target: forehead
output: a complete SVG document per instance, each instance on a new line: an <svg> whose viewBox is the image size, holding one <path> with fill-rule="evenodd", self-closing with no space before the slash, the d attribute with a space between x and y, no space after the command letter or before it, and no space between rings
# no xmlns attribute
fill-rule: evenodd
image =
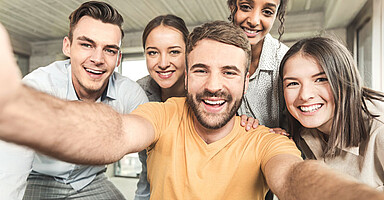
<svg viewBox="0 0 384 200"><path fill-rule="evenodd" d="M78 37L85 36L89 38L90 38L96 42L111 45L116 45L120 46L121 37L121 33L120 29L117 25L108 23L104 23L100 20L98 20L88 16L83 16L78 22L74 28L73 33L73 38L75 41Z"/></svg>
<svg viewBox="0 0 384 200"><path fill-rule="evenodd" d="M185 45L182 33L180 31L173 27L160 25L152 30L149 34L146 41L146 46L157 45L175 45L179 46L181 45L185 46Z"/></svg>
<svg viewBox="0 0 384 200"><path fill-rule="evenodd" d="M215 67L219 68L225 66L234 66L238 67L240 71L245 72L246 64L245 66L246 60L246 54L243 49L235 46L208 39L204 39L199 41L193 49L188 55L188 66L189 68L195 64L203 64L210 67Z"/></svg>
<svg viewBox="0 0 384 200"><path fill-rule="evenodd" d="M237 3L241 3L244 2L254 5L271 5L271 6L273 5L277 7L280 5L280 0L237 0Z"/></svg>
<svg viewBox="0 0 384 200"><path fill-rule="evenodd" d="M303 76L311 76L320 72L324 71L322 67L318 63L316 59L315 59L311 56L307 55L303 55L301 52L297 53L293 56L288 59L284 65L283 72L283 76L292 76L292 75L305 77Z"/></svg>

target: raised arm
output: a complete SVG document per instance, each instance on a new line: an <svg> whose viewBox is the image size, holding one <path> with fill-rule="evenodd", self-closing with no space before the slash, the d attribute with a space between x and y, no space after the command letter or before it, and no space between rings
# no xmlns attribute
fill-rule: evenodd
<svg viewBox="0 0 384 200"><path fill-rule="evenodd" d="M374 199L384 199L384 193L381 193L365 185L358 183L353 180L345 177L348 176L331 170L317 161L300 161L300 159L294 156L288 155L277 155L269 160L266 165L264 173L268 184L272 191L282 200L303 200L310 199L314 200L318 199L337 200L343 199L354 200L359 200L363 199L367 200Z"/></svg>
<svg viewBox="0 0 384 200"><path fill-rule="evenodd" d="M0 51L0 58L1 62L0 71L0 113L6 103L16 95L19 90L21 86L21 78L20 71L15 62L11 46L8 35L4 27L0 23L0 42L1 46Z"/></svg>

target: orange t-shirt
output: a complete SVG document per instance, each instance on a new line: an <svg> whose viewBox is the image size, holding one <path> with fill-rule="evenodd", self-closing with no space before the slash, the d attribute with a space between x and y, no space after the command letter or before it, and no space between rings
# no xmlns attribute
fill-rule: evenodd
<svg viewBox="0 0 384 200"><path fill-rule="evenodd" d="M147 103L138 107L132 114L140 115L151 122L155 130L155 141L148 149L148 157L147 161L148 171L148 179L150 183L151 199L174 199L193 200L202 199L206 200L213 199L228 200L239 199L243 200L250 199L263 199L268 188L262 172L268 160L277 154L292 154L300 157L300 152L292 141L285 136L269 133L268 128L262 126L247 132L240 125L240 118L236 117L234 128L227 136L211 144L206 144L194 129L193 120L193 113L187 104L184 98L172 98L164 103Z"/></svg>

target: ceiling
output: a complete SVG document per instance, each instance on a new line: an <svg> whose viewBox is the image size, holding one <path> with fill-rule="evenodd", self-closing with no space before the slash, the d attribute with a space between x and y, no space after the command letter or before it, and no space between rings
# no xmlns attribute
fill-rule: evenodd
<svg viewBox="0 0 384 200"><path fill-rule="evenodd" d="M70 13L82 4L86 0L0 0L0 21L10 33L12 43L16 51L22 52L26 54L30 54L30 45L36 42L56 40L61 39L67 34L69 21L68 17ZM219 20L227 20L229 13L225 0L104 0L119 10L125 20L123 28L127 36L137 40L145 26L151 19L159 15L171 13L179 16L184 19L188 27L193 27L208 21ZM287 9L286 32L283 39L288 41L297 39L297 37L316 34L319 30L330 28L342 27L350 23L361 7L365 4L366 0L290 0ZM128 41L128 45L132 44L137 45L140 41L134 43ZM276 25L271 33L276 34Z"/></svg>

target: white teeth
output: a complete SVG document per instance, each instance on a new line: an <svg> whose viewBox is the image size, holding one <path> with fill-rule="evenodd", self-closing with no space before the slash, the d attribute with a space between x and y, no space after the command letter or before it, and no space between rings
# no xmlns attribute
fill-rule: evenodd
<svg viewBox="0 0 384 200"><path fill-rule="evenodd" d="M300 110L304 112L313 112L317 110L323 106L321 105L311 105L313 106L308 106L306 107L300 106Z"/></svg>
<svg viewBox="0 0 384 200"><path fill-rule="evenodd" d="M219 105L224 103L226 101L222 100L213 101L211 100L204 100L205 103L213 105Z"/></svg>
<svg viewBox="0 0 384 200"><path fill-rule="evenodd" d="M97 74L101 74L104 72L98 71L97 71L90 69L86 69L86 71L92 73Z"/></svg>
<svg viewBox="0 0 384 200"><path fill-rule="evenodd" d="M257 33L257 31L253 31L245 28L243 30L248 33L253 34Z"/></svg>
<svg viewBox="0 0 384 200"><path fill-rule="evenodd" d="M170 71L168 72L160 72L158 73L164 76L170 75L172 72Z"/></svg>

